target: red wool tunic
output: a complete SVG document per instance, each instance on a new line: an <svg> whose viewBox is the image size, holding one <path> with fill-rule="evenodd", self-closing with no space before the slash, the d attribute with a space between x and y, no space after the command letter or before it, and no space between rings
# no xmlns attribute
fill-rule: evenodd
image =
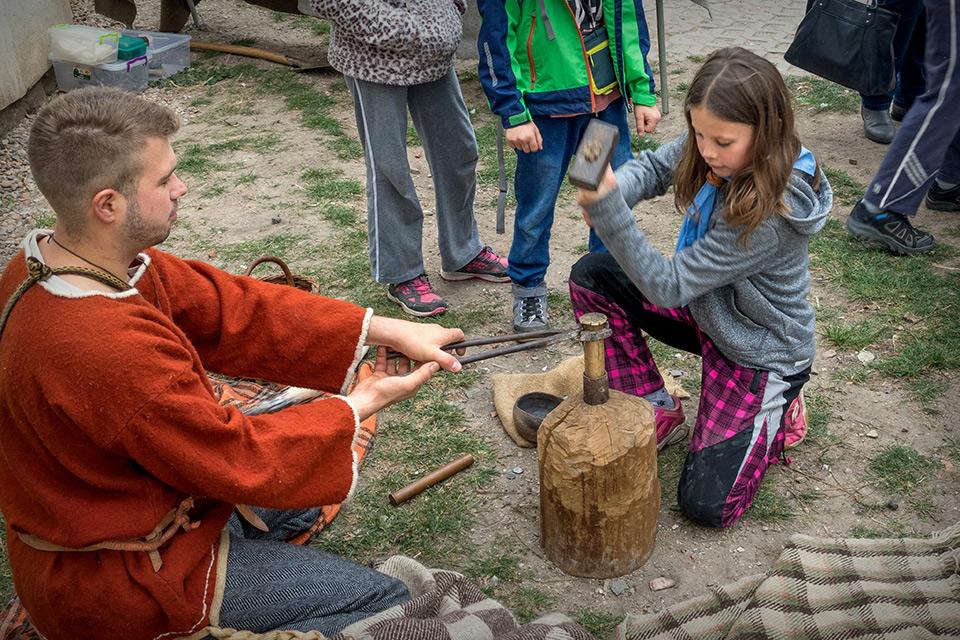
<svg viewBox="0 0 960 640"><path fill-rule="evenodd" d="M344 501L356 481L356 468L351 447L358 424L356 412L342 397L334 397L251 418L217 404L204 370L342 393L360 356L370 312L349 303L229 274L202 263L186 261L149 249L128 294L101 295L81 291L56 278L33 286L16 305L0 341L0 509L6 521L8 548L16 590L39 630L49 639L164 640L201 633L206 624L217 622L226 557L220 534L236 503L281 508L301 508ZM176 506L191 496L196 503L188 515L196 529L181 529L159 549L159 572L145 551L41 551L22 542L21 533L73 550L108 541L144 539ZM0 280L0 308L27 275L23 251L11 261ZM36 234L26 241L26 252L36 251Z"/></svg>

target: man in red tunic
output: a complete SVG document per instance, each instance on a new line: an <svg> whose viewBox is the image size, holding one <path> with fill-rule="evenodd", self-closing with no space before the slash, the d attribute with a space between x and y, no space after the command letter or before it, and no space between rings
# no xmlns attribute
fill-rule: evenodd
<svg viewBox="0 0 960 640"><path fill-rule="evenodd" d="M216 628L334 632L410 597L401 582L317 550L284 544L285 536L316 517L312 507L344 501L356 485L357 466L352 447L362 419L411 394L437 370L459 371L459 362L439 347L464 337L460 330L379 317L353 304L225 273L207 264L183 260L152 248L167 237L186 187L176 174L176 158L168 139L180 125L171 110L117 90L87 88L56 99L39 114L31 133L28 156L36 183L57 215L55 229L31 232L0 278L0 505L7 527L8 552L16 589L38 629L49 639L150 640L205 637ZM252 418L216 402L206 370L233 376L254 377L325 391L333 396ZM346 389L367 345L378 345L377 371L347 394ZM260 532L232 515L239 504L256 504L270 531ZM388 346L422 366L386 359Z"/></svg>

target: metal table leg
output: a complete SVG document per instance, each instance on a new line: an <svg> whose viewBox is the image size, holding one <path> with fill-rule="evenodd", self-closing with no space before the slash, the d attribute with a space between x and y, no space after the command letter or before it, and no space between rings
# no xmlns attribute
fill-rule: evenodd
<svg viewBox="0 0 960 640"><path fill-rule="evenodd" d="M205 27L195 6L194 0L185 0L191 14L195 27L202 30L206 28Z"/></svg>
<svg viewBox="0 0 960 640"><path fill-rule="evenodd" d="M664 5L663 0L656 0L658 54L660 73L661 110L664 115L668 114L670 110L669 103L669 95L666 46L665 40L664 13Z"/></svg>

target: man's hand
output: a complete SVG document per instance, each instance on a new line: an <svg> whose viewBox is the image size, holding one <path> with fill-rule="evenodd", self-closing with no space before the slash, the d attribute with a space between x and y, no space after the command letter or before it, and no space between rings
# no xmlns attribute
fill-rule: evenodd
<svg viewBox="0 0 960 640"><path fill-rule="evenodd" d="M617 185L616 177L610 165L608 165L597 191L593 191L582 189L578 189L576 197L576 201L581 207L581 212L585 221L589 226L593 226L588 213L586 207L595 203L602 199L614 189Z"/></svg>
<svg viewBox="0 0 960 640"><path fill-rule="evenodd" d="M414 395L422 384L441 368L436 362L427 362L415 367L407 358L387 359L387 349L383 346L378 346L374 373L360 382L348 396L361 421L384 408Z"/></svg>
<svg viewBox="0 0 960 640"><path fill-rule="evenodd" d="M538 128L535 123L531 121L518 126L505 129L505 138L508 145L512 148L526 153L539 152L543 147L543 142Z"/></svg>
<svg viewBox="0 0 960 640"><path fill-rule="evenodd" d="M634 106L634 113L638 135L645 133L652 133L655 129L662 117L661 112L654 104L653 106Z"/></svg>
<svg viewBox="0 0 960 640"><path fill-rule="evenodd" d="M454 355L440 349L444 345L464 340L464 335L461 329L448 329L432 323L418 323L378 316L372 316L367 335L367 344L371 344L387 346L405 355L414 362L435 362L446 371L457 372L461 369L461 365Z"/></svg>

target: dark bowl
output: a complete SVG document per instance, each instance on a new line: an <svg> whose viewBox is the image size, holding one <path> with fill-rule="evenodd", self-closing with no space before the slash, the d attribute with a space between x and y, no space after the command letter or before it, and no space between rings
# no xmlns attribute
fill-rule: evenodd
<svg viewBox="0 0 960 640"><path fill-rule="evenodd" d="M561 396L540 392L533 392L522 395L518 398L513 408L513 416L515 429L522 438L534 444L537 442L537 432L544 418L564 400Z"/></svg>

